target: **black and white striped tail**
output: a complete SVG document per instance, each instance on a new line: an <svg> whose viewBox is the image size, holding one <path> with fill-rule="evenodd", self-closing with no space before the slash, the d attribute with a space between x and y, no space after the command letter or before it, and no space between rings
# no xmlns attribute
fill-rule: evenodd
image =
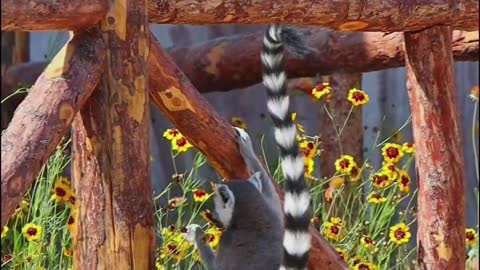
<svg viewBox="0 0 480 270"><path fill-rule="evenodd" d="M283 26L273 25L268 28L264 37L261 57L263 68L263 83L267 89L267 106L273 122L275 139L280 149L281 166L285 180L285 189L284 208L285 214L284 257L283 264L279 269L305 269L311 244L311 239L308 229L311 217L310 193L304 178L304 158L296 140L296 128L291 118L291 113L289 107L289 96L287 92L287 85L283 59L285 46L295 54L302 56L308 53L308 49L294 30Z"/></svg>

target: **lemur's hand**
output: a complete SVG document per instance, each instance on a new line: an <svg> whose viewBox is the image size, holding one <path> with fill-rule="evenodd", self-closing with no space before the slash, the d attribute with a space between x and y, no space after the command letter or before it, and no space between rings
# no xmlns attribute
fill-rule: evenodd
<svg viewBox="0 0 480 270"><path fill-rule="evenodd" d="M237 142L239 146L239 151L245 162L251 174L255 173L256 171L260 170L261 165L260 165L258 160L255 155L255 153L253 149L252 142L247 132L243 129L237 127L233 127L233 128L235 132Z"/></svg>
<svg viewBox="0 0 480 270"><path fill-rule="evenodd" d="M200 225L196 224L191 224L186 226L187 232L183 234L185 240L187 241L195 244L197 240L202 238L204 234L202 230Z"/></svg>

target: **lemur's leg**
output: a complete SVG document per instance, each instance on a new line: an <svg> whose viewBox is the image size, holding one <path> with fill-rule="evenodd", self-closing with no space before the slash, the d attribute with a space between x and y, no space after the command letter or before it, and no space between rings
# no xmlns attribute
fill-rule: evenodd
<svg viewBox="0 0 480 270"><path fill-rule="evenodd" d="M250 138L246 131L242 129L237 127L233 127L236 134L236 138L239 146L239 150L246 164L251 176L248 180L249 181L256 186L263 195L270 207L279 215L276 216L280 217L283 215L281 208L280 200L270 177L257 157L253 149L252 143Z"/></svg>
<svg viewBox="0 0 480 270"><path fill-rule="evenodd" d="M215 259L215 255L209 245L203 240L204 234L200 226L196 224L191 224L186 227L187 228L187 232L185 236L185 239L190 242L193 242L195 246L198 250L202 261L207 270L216 270Z"/></svg>

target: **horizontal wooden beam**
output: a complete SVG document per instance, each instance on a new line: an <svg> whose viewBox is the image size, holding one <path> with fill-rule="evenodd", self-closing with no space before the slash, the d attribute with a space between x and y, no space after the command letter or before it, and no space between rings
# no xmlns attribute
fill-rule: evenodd
<svg viewBox="0 0 480 270"><path fill-rule="evenodd" d="M173 24L191 24L196 25L233 23L238 24L259 24L282 23L301 25L319 26L341 31L371 31L392 32L415 31L439 24L452 26L457 30L477 30L479 26L479 2L474 0L431 0L419 1L385 0L345 0L341 1L319 0L261 0L248 2L236 0L173 0L169 1L161 0L150 0L148 8L150 23ZM93 25L106 15L106 0L96 0L75 1L67 0L47 1L35 0L6 0L1 3L2 13L2 30L20 30L27 31L50 30L71 30Z"/></svg>
<svg viewBox="0 0 480 270"><path fill-rule="evenodd" d="M158 0L151 0L149 6L149 14L150 22L155 23L182 24L223 24L227 23L244 24L259 24L282 23L302 25L320 26L342 31L396 31L400 32L420 30L437 24L450 25L457 30L478 30L479 24L479 2L475 0L434 0L414 1L392 0L335 0L264 0L250 1L228 0L174 0L170 1Z"/></svg>
<svg viewBox="0 0 480 270"><path fill-rule="evenodd" d="M249 175L239 151L233 130L228 122L224 120L194 87L180 69L173 61L166 51L161 48L152 33L149 60L150 98L157 107L182 133L192 144L204 154L212 166L224 177L228 179L247 179ZM330 246L326 240L321 237L318 231L312 228L312 249L309 262L309 266L311 270L322 269L341 270L348 269L342 260ZM283 191L278 188L281 199L283 199ZM222 142L218 143L220 137Z"/></svg>
<svg viewBox="0 0 480 270"><path fill-rule="evenodd" d="M4 226L42 167L60 142L72 123L74 117L99 82L102 74L105 52L105 48L100 35L97 31L92 30L74 36L54 58L32 87L30 92L17 109L10 124L1 137L1 226Z"/></svg>
<svg viewBox="0 0 480 270"><path fill-rule="evenodd" d="M75 30L89 27L95 24L105 17L107 10L107 4L106 0L83 0L79 1L65 0L46 1L44 0L1 0L1 30L33 31L44 30L53 30L62 31Z"/></svg>
<svg viewBox="0 0 480 270"><path fill-rule="evenodd" d="M295 59L287 54L286 62L289 78L316 76L317 72L322 75L332 74L336 72L353 73L360 73L404 66L405 61L403 33L341 33L333 31L309 30L301 30L308 44L318 51L304 60ZM237 35L230 37L215 39L185 48L174 48L167 50L175 62L190 80L196 89L203 93L214 91L227 91L252 85L261 81L260 49L262 36L262 31L249 34ZM13 89L19 85L32 85L47 63L37 62L16 65L9 68L2 80L2 99L10 94ZM453 56L455 61L479 61L479 32L454 31L452 41Z"/></svg>

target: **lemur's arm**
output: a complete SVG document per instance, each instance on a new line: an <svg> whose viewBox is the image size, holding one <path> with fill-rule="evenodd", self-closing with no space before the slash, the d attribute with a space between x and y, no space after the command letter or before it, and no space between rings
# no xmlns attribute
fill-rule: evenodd
<svg viewBox="0 0 480 270"><path fill-rule="evenodd" d="M207 270L217 270L215 263L215 255L209 245L203 240L204 234L199 225L195 224L187 225L187 232L185 237L187 241L193 242L195 246L198 250L203 263Z"/></svg>
<svg viewBox="0 0 480 270"><path fill-rule="evenodd" d="M276 211L279 217L283 216L280 201L277 193L268 173L265 170L265 169L258 159L254 152L251 140L249 136L246 131L240 128L233 127L236 134L237 140L239 147L240 154L242 155L243 159L246 164L251 176L248 180L249 181L256 186L263 195L270 207L275 211Z"/></svg>

